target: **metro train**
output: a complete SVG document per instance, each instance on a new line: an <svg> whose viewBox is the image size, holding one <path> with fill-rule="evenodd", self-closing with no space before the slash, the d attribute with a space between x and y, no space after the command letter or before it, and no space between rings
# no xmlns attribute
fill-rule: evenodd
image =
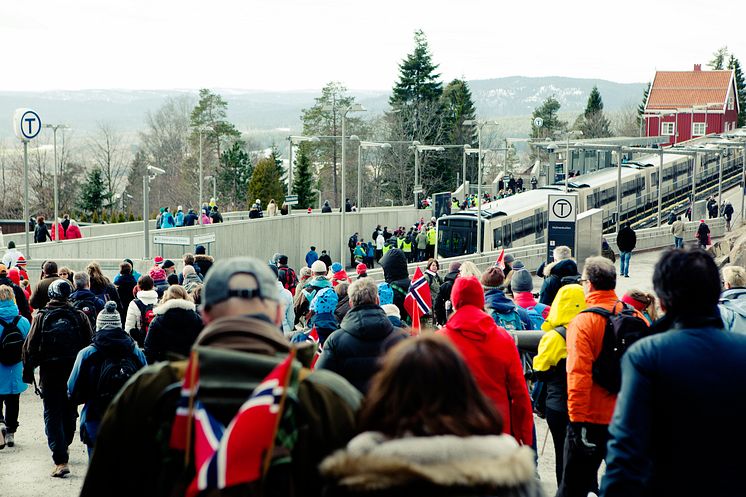
<svg viewBox="0 0 746 497"><path fill-rule="evenodd" d="M482 205L482 251L486 252L508 248L544 243L547 224L548 194L564 191L564 182L524 192ZM658 220L658 177L660 166L660 155L653 153L622 164L621 175L622 191L621 222L631 222L634 227L644 227ZM612 231L616 227L617 195L617 168L613 167L574 177L568 183L569 191L578 193L578 211L582 212L594 208L602 209L604 232ZM453 257L477 252L477 209L473 208L443 216L437 220L437 255L442 258ZM668 152L663 156L662 209L664 216L670 211L681 212L690 206L694 157L674 154ZM697 167L696 182L696 199L702 199L717 193L719 176L719 151L704 145L691 145L702 149L701 165ZM741 182L742 156L729 149L723 157L723 191Z"/></svg>

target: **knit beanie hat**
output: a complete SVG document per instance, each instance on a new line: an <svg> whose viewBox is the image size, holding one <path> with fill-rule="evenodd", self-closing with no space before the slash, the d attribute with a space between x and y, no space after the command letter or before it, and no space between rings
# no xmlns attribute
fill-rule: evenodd
<svg viewBox="0 0 746 497"><path fill-rule="evenodd" d="M329 313L333 313L337 307L338 301L338 297L334 289L328 287L319 290L311 302L310 306L310 310L315 312L316 314Z"/></svg>
<svg viewBox="0 0 746 497"><path fill-rule="evenodd" d="M185 265L182 271L183 276L186 276L190 274L196 274L196 272L195 268L191 265Z"/></svg>
<svg viewBox="0 0 746 497"><path fill-rule="evenodd" d="M365 264L361 263L359 263L356 268L356 271L358 275L366 274L367 272L367 267Z"/></svg>
<svg viewBox="0 0 746 497"><path fill-rule="evenodd" d="M519 261L515 261L513 265L512 263L512 269L515 271L522 269L526 268L525 267L524 263L522 261L518 260Z"/></svg>
<svg viewBox="0 0 746 497"><path fill-rule="evenodd" d="M159 266L163 264L164 262L164 258L161 256L156 256L154 259L154 264Z"/></svg>
<svg viewBox="0 0 746 497"><path fill-rule="evenodd" d="M331 267L332 272L335 273L341 271L343 268L342 264L338 262L334 262Z"/></svg>
<svg viewBox="0 0 746 497"><path fill-rule="evenodd" d="M11 268L8 272L8 277L14 284L19 285L20 285L20 273L18 269L16 268Z"/></svg>
<svg viewBox="0 0 746 497"><path fill-rule="evenodd" d="M388 283L383 282L378 284L379 304L382 306L393 303L393 290Z"/></svg>
<svg viewBox="0 0 746 497"><path fill-rule="evenodd" d="M155 281L166 281L167 277L165 272L162 268L155 266L157 267L152 268L149 272L150 277Z"/></svg>
<svg viewBox="0 0 746 497"><path fill-rule="evenodd" d="M457 272L459 271L461 266L461 262L455 261L453 262L451 262L448 269L448 272Z"/></svg>
<svg viewBox="0 0 746 497"><path fill-rule="evenodd" d="M531 275L528 270L524 269L519 269L513 273L510 286L513 292L529 292L533 290L533 279Z"/></svg>
<svg viewBox="0 0 746 497"><path fill-rule="evenodd" d="M485 289L498 288L503 284L505 277L503 272L500 268L496 267L490 267L482 274L480 282Z"/></svg>
<svg viewBox="0 0 746 497"><path fill-rule="evenodd" d="M457 309L466 305L471 305L483 309L485 304L484 292L482 286L477 278L472 276L458 277L453 286L451 298L454 308Z"/></svg>
<svg viewBox="0 0 746 497"><path fill-rule="evenodd" d="M392 316L401 319L401 313L399 309L396 305L392 304L385 304L381 306L387 316Z"/></svg>
<svg viewBox="0 0 746 497"><path fill-rule="evenodd" d="M327 272L327 268L323 261L317 260L312 264L311 269L312 273L319 274L324 274L324 276Z"/></svg>
<svg viewBox="0 0 746 497"><path fill-rule="evenodd" d="M104 308L98 315L96 322L96 331L108 329L117 329L122 327L120 315L117 311L116 301L107 301Z"/></svg>

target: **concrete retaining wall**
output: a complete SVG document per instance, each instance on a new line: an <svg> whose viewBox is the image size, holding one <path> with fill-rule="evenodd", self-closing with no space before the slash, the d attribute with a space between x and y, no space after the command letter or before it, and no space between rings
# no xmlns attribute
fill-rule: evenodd
<svg viewBox="0 0 746 497"><path fill-rule="evenodd" d="M665 224L659 228L649 228L636 230L637 242L635 251L639 251L663 248L669 246L673 247L673 236L670 231L671 227ZM706 221L711 231L711 237L713 240L724 236L726 232L726 224L723 218L711 219ZM695 234L698 228L699 222L689 222L685 224L685 231L684 242L696 242ZM619 251L616 242L616 233L603 235L617 254Z"/></svg>

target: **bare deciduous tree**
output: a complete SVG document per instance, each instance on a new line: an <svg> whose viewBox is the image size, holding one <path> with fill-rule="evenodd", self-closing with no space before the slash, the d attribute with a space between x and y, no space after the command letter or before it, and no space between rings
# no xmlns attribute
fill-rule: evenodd
<svg viewBox="0 0 746 497"><path fill-rule="evenodd" d="M129 154L122 140L121 136L110 123L98 122L96 132L90 139L88 145L91 160L95 166L101 170L106 190L104 194L107 204L111 207L114 196L121 193L120 189L126 179L129 162Z"/></svg>

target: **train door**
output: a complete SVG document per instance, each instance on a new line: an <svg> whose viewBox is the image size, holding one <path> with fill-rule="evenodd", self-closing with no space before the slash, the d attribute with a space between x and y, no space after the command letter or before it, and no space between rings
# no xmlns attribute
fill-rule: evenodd
<svg viewBox="0 0 746 497"><path fill-rule="evenodd" d="M510 248L512 245L512 226L510 223L506 223L503 227L503 243L502 248Z"/></svg>

